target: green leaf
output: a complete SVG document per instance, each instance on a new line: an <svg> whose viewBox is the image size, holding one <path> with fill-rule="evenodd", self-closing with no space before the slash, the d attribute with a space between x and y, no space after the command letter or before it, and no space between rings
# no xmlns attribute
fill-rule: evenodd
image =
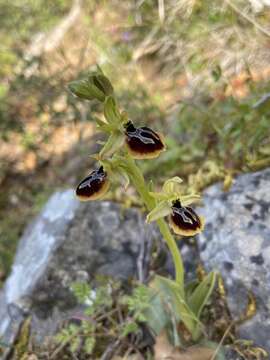
<svg viewBox="0 0 270 360"><path fill-rule="evenodd" d="M86 283L76 282L71 284L71 288L73 292L79 303L84 304L87 299L89 299L90 293L91 293L91 289L89 285Z"/></svg>
<svg viewBox="0 0 270 360"><path fill-rule="evenodd" d="M200 282L196 279L191 281L186 284L185 285L185 290L186 298L189 298L190 296L198 285L199 283Z"/></svg>
<svg viewBox="0 0 270 360"><path fill-rule="evenodd" d="M124 336L124 337L132 333L136 333L138 330L138 326L136 322L131 322L126 324L125 324L122 330L122 336Z"/></svg>
<svg viewBox="0 0 270 360"><path fill-rule="evenodd" d="M144 310L149 307L149 302L151 298L151 292L150 288L142 284L138 285L140 286L135 287L133 291L131 296L127 296L123 297L122 302L128 306L128 310L133 313L135 313L135 317L136 316Z"/></svg>
<svg viewBox="0 0 270 360"><path fill-rule="evenodd" d="M71 340L70 347L71 352L73 353L77 352L80 346L81 342L79 335L78 337L75 337Z"/></svg>
<svg viewBox="0 0 270 360"><path fill-rule="evenodd" d="M216 280L216 272L212 271L214 272L209 273L205 278L195 289L192 294L188 299L188 303L193 312L197 317L199 319L202 311L208 300L214 288ZM196 337L199 336L199 330L197 326L196 333Z"/></svg>
<svg viewBox="0 0 270 360"><path fill-rule="evenodd" d="M91 355L94 349L95 343L96 342L94 337L87 337L86 341L85 339L84 347L84 351L89 355Z"/></svg>
<svg viewBox="0 0 270 360"><path fill-rule="evenodd" d="M196 327L198 320L189 307L185 300L183 295L181 291L181 287L175 281L167 279L163 277L159 276L155 276L154 280L151 285L151 289L153 289L154 296L150 303L150 309L146 313L147 321L149 325L158 336L162 329L168 325L173 325L172 317L175 317L176 322L182 321L186 327L192 335L196 329Z"/></svg>
<svg viewBox="0 0 270 360"><path fill-rule="evenodd" d="M188 300L189 305L195 314L199 317L203 308L207 302L214 288L216 280L216 273L213 271L206 276L202 282L200 282Z"/></svg>
<svg viewBox="0 0 270 360"><path fill-rule="evenodd" d="M170 323L171 323L171 314L168 314L168 312L160 294L158 290L152 289L148 289L151 291L152 297L151 295L151 299L149 302L149 306L148 308L144 310L144 314L146 321L148 325L156 335L159 335L166 326Z"/></svg>
<svg viewBox="0 0 270 360"><path fill-rule="evenodd" d="M226 360L226 356L225 354L224 347L222 346L218 343L212 341L206 340L204 340L199 343L205 347L207 347L216 351L215 360Z"/></svg>
<svg viewBox="0 0 270 360"><path fill-rule="evenodd" d="M146 222L149 223L155 221L163 217L167 216L172 212L170 202L169 202L166 200L161 202L147 215Z"/></svg>

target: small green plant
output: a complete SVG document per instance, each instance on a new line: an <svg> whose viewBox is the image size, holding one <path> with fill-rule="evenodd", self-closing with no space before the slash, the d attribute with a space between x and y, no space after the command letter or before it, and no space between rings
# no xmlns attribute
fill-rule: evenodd
<svg viewBox="0 0 270 360"><path fill-rule="evenodd" d="M99 356L105 352L107 344L112 344L117 343L119 347L121 345L124 351L129 348L130 344L126 337L135 336L139 331L139 325L147 321L144 313L149 307L150 295L146 286L142 284L137 285L133 290L132 295L124 295L120 283L109 281L98 282L98 286L92 290L89 285L85 283L76 283L72 284L72 290L77 300L85 309L82 315L78 315L73 317L67 326L62 328L60 332L56 335L55 340L58 345L55 350L55 355L59 355L63 348L67 348L72 354L83 354Z"/></svg>
<svg viewBox="0 0 270 360"><path fill-rule="evenodd" d="M114 95L113 87L100 68L95 72L89 74L87 78L73 82L68 86L72 93L82 99L97 100L104 104L104 119L96 119L99 130L108 135L99 153L92 156L98 161L98 167L80 182L76 190L76 194L81 201L88 201L100 199L106 194L112 182L122 182L123 178L125 188L131 183L136 189L148 211L147 222L155 221L170 251L175 266L175 280L160 276L155 276L151 283L143 291L145 296L148 300L148 307L139 310L139 315L134 315L132 323L126 325L123 334L136 330L136 321L146 321L154 333L158 336L165 328L174 345L186 346L186 333L188 333L190 342L197 342L204 338L204 328L200 320L201 313L210 296L215 284L216 275L213 271L200 282L185 283L185 274L182 258L175 240L164 217L169 217L169 223L172 230L177 234L184 236L194 236L203 230L204 224L204 219L198 215L190 205L199 200L200 196L194 193L182 194L182 180L178 177L174 177L165 181L161 192L155 192L152 181L147 184L142 173L135 160L156 158L167 149L162 135L145 126L137 128L130 119L125 111L120 110ZM130 310L136 307L136 296L143 294L135 292L133 297L127 300ZM184 328L184 332L179 331L179 326Z"/></svg>

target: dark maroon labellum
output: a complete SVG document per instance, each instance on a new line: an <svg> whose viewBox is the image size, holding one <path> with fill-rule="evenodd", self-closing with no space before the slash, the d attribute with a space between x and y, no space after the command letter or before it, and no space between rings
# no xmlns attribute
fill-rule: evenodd
<svg viewBox="0 0 270 360"><path fill-rule="evenodd" d="M183 207L180 202L181 201L177 200L173 202L172 209L172 214L170 218L170 221L173 228L176 233L183 235L190 236L194 235L202 230L203 226L203 222L202 220L191 207Z"/></svg>
<svg viewBox="0 0 270 360"><path fill-rule="evenodd" d="M147 158L153 158L158 156L165 148L165 147L160 135L155 132L149 128L145 127L135 128L132 122L128 122L125 127L126 131L125 130L126 136L126 142L129 149L134 158L140 159Z"/></svg>
<svg viewBox="0 0 270 360"><path fill-rule="evenodd" d="M99 169L95 170L88 176L83 180L80 182L76 190L76 195L82 200L94 200L99 198L107 191L108 187L107 175L102 166Z"/></svg>

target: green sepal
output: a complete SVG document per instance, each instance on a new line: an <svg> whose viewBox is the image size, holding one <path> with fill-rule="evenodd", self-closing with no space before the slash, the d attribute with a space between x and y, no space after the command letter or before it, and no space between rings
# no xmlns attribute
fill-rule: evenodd
<svg viewBox="0 0 270 360"><path fill-rule="evenodd" d="M130 183L130 179L128 174L125 169L120 166L118 168L119 173L121 178L123 178L124 182L124 188L126 191Z"/></svg>
<svg viewBox="0 0 270 360"><path fill-rule="evenodd" d="M172 212L170 202L166 201L168 200L163 200L165 201L161 201L147 216L146 221L148 223L152 222L169 215Z"/></svg>
<svg viewBox="0 0 270 360"><path fill-rule="evenodd" d="M113 97L109 96L108 98L107 96L104 106L104 114L107 121L111 124L119 124L121 121L121 115L117 107L117 105L115 100Z"/></svg>
<svg viewBox="0 0 270 360"><path fill-rule="evenodd" d="M154 188L154 184L152 179L151 179L148 184L148 189L149 193L153 193L152 192Z"/></svg>
<svg viewBox="0 0 270 360"><path fill-rule="evenodd" d="M100 119L95 117L95 120L97 124L98 129L102 131L110 134L114 129L115 131L115 127L110 124L107 123Z"/></svg>
<svg viewBox="0 0 270 360"><path fill-rule="evenodd" d="M111 156L112 154L122 147L124 140L123 134L119 132L115 132L111 134L105 144L101 150L99 154L100 156L100 158L107 157Z"/></svg>
<svg viewBox="0 0 270 360"><path fill-rule="evenodd" d="M113 94L113 87L110 82L108 78L102 74L99 74L90 76L90 78L98 89L103 92L105 96L109 96Z"/></svg>

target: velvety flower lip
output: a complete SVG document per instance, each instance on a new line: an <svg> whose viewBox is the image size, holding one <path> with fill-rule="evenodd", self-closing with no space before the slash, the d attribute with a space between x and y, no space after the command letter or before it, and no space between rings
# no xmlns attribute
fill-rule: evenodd
<svg viewBox="0 0 270 360"><path fill-rule="evenodd" d="M131 121L125 125L126 143L130 153L136 159L148 159L158 157L161 151L165 150L164 142L161 135L155 132L151 129L147 127L143 127L135 128Z"/></svg>
<svg viewBox="0 0 270 360"><path fill-rule="evenodd" d="M182 206L180 200L175 200L172 205L172 213L170 216L170 224L176 234L187 236L193 236L199 233L203 230L204 224L203 218L196 214L196 212L190 207L186 206L186 207Z"/></svg>
<svg viewBox="0 0 270 360"><path fill-rule="evenodd" d="M102 165L99 169L95 170L78 184L76 191L76 196L82 201L87 201L100 199L107 191L109 187L109 182L107 178L107 174L104 170Z"/></svg>

